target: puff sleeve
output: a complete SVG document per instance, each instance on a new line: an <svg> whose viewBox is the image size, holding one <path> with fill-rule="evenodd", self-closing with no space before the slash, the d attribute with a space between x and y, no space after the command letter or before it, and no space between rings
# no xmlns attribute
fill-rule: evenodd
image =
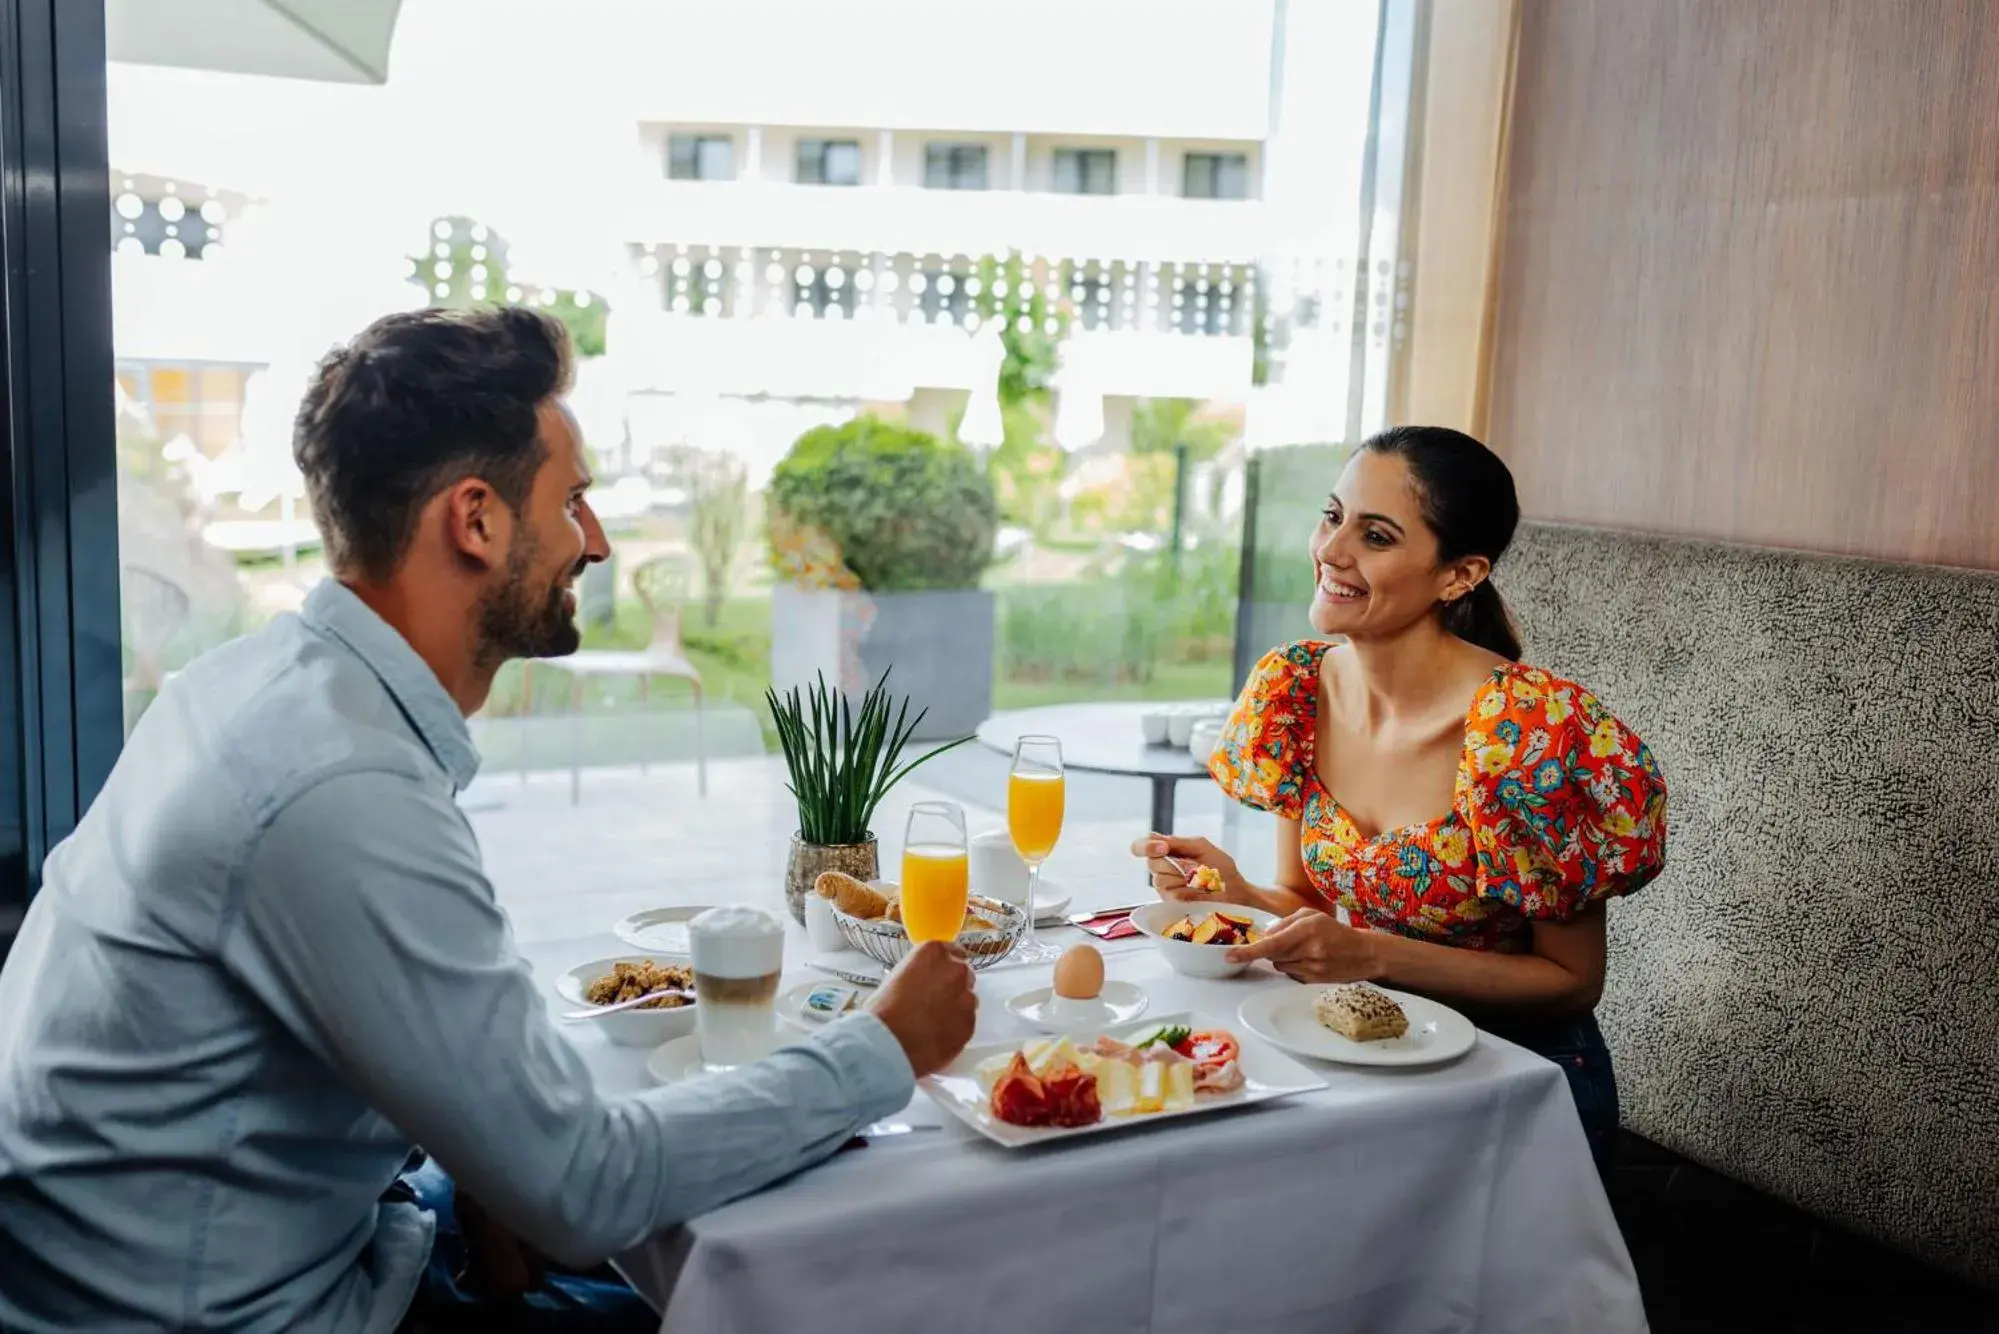
<svg viewBox="0 0 1999 1334"><path fill-rule="evenodd" d="M1258 663L1227 721L1209 763L1209 771L1227 795L1245 805L1289 819L1302 819L1311 764L1318 681L1318 661L1324 646L1303 641L1269 653Z"/></svg>
<svg viewBox="0 0 1999 1334"><path fill-rule="evenodd" d="M1477 895L1515 908L1530 920L1561 922L1573 919L1594 902L1640 889L1664 867L1667 786L1650 749L1585 689L1531 668L1489 691L1476 706L1468 749L1470 771L1465 813L1475 838Z"/></svg>

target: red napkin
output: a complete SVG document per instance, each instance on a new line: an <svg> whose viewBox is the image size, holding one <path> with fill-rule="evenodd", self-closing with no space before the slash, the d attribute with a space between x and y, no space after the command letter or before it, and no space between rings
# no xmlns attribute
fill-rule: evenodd
<svg viewBox="0 0 1999 1334"><path fill-rule="evenodd" d="M1137 928L1130 920L1131 909L1121 909L1099 914L1073 924L1083 931L1105 941L1119 940L1140 934Z"/></svg>

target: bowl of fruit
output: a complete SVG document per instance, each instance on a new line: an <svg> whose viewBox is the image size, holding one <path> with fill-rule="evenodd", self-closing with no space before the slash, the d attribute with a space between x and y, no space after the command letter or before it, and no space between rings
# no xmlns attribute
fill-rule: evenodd
<svg viewBox="0 0 1999 1334"><path fill-rule="evenodd" d="M1136 909L1129 919L1141 933L1151 938L1170 967L1187 976L1212 979L1232 977L1244 971L1248 964L1230 962L1227 956L1231 949L1254 941L1280 919L1272 913L1228 903L1212 908L1184 901L1163 901Z"/></svg>

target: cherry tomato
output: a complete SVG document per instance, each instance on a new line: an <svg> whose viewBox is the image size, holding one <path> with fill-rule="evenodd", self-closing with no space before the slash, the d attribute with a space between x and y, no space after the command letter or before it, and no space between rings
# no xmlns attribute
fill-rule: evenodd
<svg viewBox="0 0 1999 1334"><path fill-rule="evenodd" d="M1224 1031L1201 1031L1192 1034L1175 1045L1175 1050L1195 1061L1198 1065L1218 1067L1238 1058L1240 1053L1239 1044L1232 1034Z"/></svg>

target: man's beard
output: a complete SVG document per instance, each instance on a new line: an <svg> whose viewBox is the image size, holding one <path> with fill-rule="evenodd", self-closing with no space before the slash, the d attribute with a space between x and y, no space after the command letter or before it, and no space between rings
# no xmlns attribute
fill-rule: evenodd
<svg viewBox="0 0 1999 1334"><path fill-rule="evenodd" d="M515 541L501 581L483 600L478 613L482 657L495 664L517 658L562 657L580 648L581 636L561 585L536 589L531 582L539 544L523 535ZM571 580L580 575L586 563L580 561L570 575Z"/></svg>

